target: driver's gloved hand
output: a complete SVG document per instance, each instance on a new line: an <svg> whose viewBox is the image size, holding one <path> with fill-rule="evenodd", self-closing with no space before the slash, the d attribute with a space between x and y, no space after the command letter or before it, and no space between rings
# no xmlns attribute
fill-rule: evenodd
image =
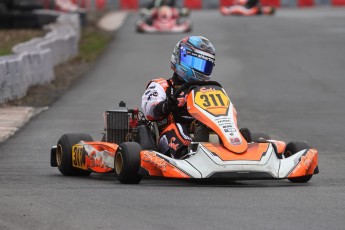
<svg viewBox="0 0 345 230"><path fill-rule="evenodd" d="M168 115L171 112L175 109L177 108L178 101L172 96L168 95L167 96L166 100L161 102L155 107L153 113L154 111L155 116L160 117Z"/></svg>

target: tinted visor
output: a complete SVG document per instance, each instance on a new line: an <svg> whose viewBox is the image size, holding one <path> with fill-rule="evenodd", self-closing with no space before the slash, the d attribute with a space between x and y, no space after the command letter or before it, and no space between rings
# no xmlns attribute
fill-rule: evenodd
<svg viewBox="0 0 345 230"><path fill-rule="evenodd" d="M211 58L185 49L181 49L180 56L180 62L181 62L202 73L209 75L211 74L214 66L214 59ZM199 57L202 56L206 59L201 58Z"/></svg>

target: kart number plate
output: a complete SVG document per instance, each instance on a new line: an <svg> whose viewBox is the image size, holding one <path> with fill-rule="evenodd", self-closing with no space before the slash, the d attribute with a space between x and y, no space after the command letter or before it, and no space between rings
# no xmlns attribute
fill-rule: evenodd
<svg viewBox="0 0 345 230"><path fill-rule="evenodd" d="M84 153L84 149L83 145L77 145L79 144L72 146L72 164L73 166L81 169L85 169L86 171L85 157Z"/></svg>
<svg viewBox="0 0 345 230"><path fill-rule="evenodd" d="M204 110L210 113L215 116L219 116L226 115L228 111L230 103L230 101L228 97L220 87L214 86L208 86L206 87L201 87L196 90L194 100L195 104L202 108Z"/></svg>

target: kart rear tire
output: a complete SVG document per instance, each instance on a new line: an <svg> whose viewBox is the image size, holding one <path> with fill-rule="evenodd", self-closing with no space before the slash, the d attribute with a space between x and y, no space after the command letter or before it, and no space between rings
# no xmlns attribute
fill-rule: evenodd
<svg viewBox="0 0 345 230"><path fill-rule="evenodd" d="M72 166L72 146L80 142L81 140L86 141L93 141L93 139L89 134L77 133L68 133L70 134L66 134L62 135L57 144L56 155L56 159L59 171L65 176L89 176L92 172L88 171L76 168Z"/></svg>
<svg viewBox="0 0 345 230"><path fill-rule="evenodd" d="M311 147L309 143L305 141L296 141L294 142L289 142L286 146L284 153L285 158L289 157L304 149L310 149ZM306 176L290 178L288 178L289 181L293 183L305 183L309 181L312 177L312 175L306 175Z"/></svg>
<svg viewBox="0 0 345 230"><path fill-rule="evenodd" d="M3 14L7 12L7 8L5 4L4 3L0 3L0 13Z"/></svg>
<svg viewBox="0 0 345 230"><path fill-rule="evenodd" d="M136 28L136 32L139 33L143 33L144 32L138 25Z"/></svg>
<svg viewBox="0 0 345 230"><path fill-rule="evenodd" d="M140 156L140 152L142 149L140 145L136 142L125 142L121 144L120 144L115 155L114 162L114 170L117 175L119 181L123 184L138 184L141 180L143 175L139 175L140 161L141 161Z"/></svg>

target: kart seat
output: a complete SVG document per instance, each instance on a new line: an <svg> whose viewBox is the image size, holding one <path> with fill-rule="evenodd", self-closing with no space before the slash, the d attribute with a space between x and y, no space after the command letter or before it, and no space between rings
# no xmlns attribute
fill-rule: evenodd
<svg viewBox="0 0 345 230"><path fill-rule="evenodd" d="M138 141L142 148L142 149L149 150L158 151L158 147L157 144L156 144L152 133L147 125L140 125L138 129Z"/></svg>

